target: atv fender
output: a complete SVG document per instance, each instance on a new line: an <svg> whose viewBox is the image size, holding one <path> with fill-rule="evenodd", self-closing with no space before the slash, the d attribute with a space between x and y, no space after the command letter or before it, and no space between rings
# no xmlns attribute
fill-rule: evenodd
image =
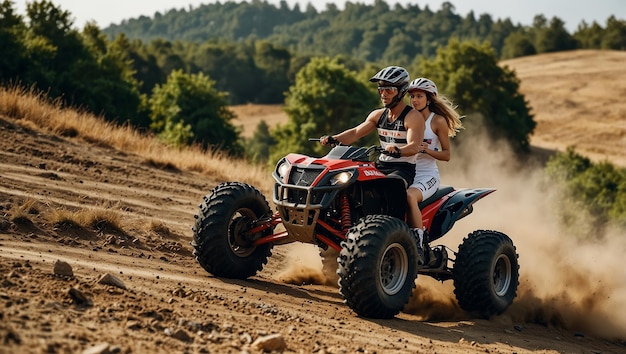
<svg viewBox="0 0 626 354"><path fill-rule="evenodd" d="M453 226L455 222L468 215L473 211L472 205L480 199L495 191L495 189L489 188L477 188L473 189L459 189L445 201L441 205L433 218L429 232L429 241L436 240L448 232Z"/></svg>

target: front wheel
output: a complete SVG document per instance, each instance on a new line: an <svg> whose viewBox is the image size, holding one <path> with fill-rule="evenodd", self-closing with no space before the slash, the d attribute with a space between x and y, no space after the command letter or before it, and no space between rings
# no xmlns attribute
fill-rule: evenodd
<svg viewBox="0 0 626 354"><path fill-rule="evenodd" d="M347 234L347 239L343 243L339 258L339 266L338 270L340 291L349 307L362 316L372 318L391 318L400 312L409 300L415 285L415 281L417 274L417 246L407 225L399 219L383 215L372 215L361 219Z"/></svg>
<svg viewBox="0 0 626 354"><path fill-rule="evenodd" d="M495 231L478 230L468 235L460 246L453 270L454 292L461 308L482 318L486 318L503 313L511 304L516 295L519 279L519 270L518 255L511 239L505 234Z"/></svg>
<svg viewBox="0 0 626 354"><path fill-rule="evenodd" d="M261 270L271 253L272 244L265 244L258 246L253 246L252 241L262 235L252 235L247 233L254 221L266 216L270 215L270 208L264 196L256 188L243 183L230 182L217 185L209 195L205 196L199 207L199 212L195 216L195 224L193 228L193 240L194 254L197 260L204 269L215 276L228 278L243 279L255 275L257 271ZM271 228L263 231L264 235L273 232Z"/></svg>

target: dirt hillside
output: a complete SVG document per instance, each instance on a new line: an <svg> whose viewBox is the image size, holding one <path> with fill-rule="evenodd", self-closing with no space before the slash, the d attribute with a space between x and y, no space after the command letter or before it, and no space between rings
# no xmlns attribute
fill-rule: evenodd
<svg viewBox="0 0 626 354"><path fill-rule="evenodd" d="M454 161L445 173L447 185L480 187L493 185L498 191L476 205L476 211L457 225L444 244L455 250L465 235L476 229L496 229L513 238L520 258L520 287L515 302L503 315L487 320L476 319L458 308L450 282L441 283L421 277L407 310L391 320L375 320L357 317L343 302L335 285L327 285L316 248L306 245L277 245L265 269L246 281L216 278L204 271L192 257L191 228L199 201L212 187L225 180L221 173L202 174L159 165L139 155L77 137L56 135L22 120L0 115L0 353L258 353L263 352L322 353L626 353L626 272L621 262L626 246L623 234L609 230L594 242L578 242L559 226L552 202L535 170L520 170L503 147L475 146L463 169L454 170ZM624 143L622 139L605 145ZM269 189L262 190L271 199Z"/></svg>

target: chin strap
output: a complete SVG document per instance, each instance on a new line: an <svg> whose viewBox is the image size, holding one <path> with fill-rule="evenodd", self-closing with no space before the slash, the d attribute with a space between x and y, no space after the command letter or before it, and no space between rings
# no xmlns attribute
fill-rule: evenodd
<svg viewBox="0 0 626 354"><path fill-rule="evenodd" d="M400 102L402 98L397 95L396 95L389 104L385 105L385 108L392 108L398 105Z"/></svg>
<svg viewBox="0 0 626 354"><path fill-rule="evenodd" d="M418 109L418 110L420 113L424 110L429 107L429 104L426 104L428 105L424 105L426 106L421 109Z"/></svg>

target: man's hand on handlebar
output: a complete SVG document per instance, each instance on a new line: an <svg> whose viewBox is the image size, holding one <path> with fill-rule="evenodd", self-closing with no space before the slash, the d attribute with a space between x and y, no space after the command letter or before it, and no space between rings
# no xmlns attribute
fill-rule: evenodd
<svg viewBox="0 0 626 354"><path fill-rule="evenodd" d="M387 146L383 153L384 154L392 157L397 158L401 157L401 149L396 146Z"/></svg>
<svg viewBox="0 0 626 354"><path fill-rule="evenodd" d="M319 142L323 145L336 145L340 144L340 142L332 136L328 136L326 135L319 138Z"/></svg>

